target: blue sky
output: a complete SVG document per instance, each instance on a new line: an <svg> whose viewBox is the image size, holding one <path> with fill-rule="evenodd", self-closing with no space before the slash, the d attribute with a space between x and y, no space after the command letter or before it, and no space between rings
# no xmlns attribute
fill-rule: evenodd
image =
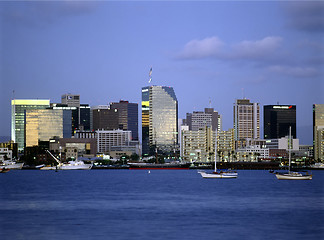
<svg viewBox="0 0 324 240"><path fill-rule="evenodd" d="M312 144L312 103L323 104L324 48L324 2L264 1L139 1L98 1L92 2L66 1L48 2L28 1L26 2L0 2L0 42L0 77L1 81L0 136L10 135L10 101L14 89L16 99L28 98L51 99L51 102L60 102L61 95L65 93L80 94L82 103L87 103L91 106L105 104L122 99L141 104L141 88L148 85L149 71L152 66L152 84L170 86L174 87L179 103L179 117L184 118L187 112L202 110L210 104L223 115L223 130L233 127L233 103L244 96L254 102L260 103L262 120L263 105L280 104L297 105L297 135L302 144Z"/></svg>

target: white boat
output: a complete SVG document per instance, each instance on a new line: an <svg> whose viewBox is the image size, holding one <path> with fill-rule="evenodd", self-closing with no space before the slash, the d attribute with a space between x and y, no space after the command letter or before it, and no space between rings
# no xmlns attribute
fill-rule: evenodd
<svg viewBox="0 0 324 240"><path fill-rule="evenodd" d="M15 161L11 160L4 160L0 162L0 169L22 169L23 165L25 164L23 163L16 163Z"/></svg>
<svg viewBox="0 0 324 240"><path fill-rule="evenodd" d="M77 160L73 161L69 161L68 163L63 163L61 162L54 156L48 151L47 151L52 157L53 158L57 161L58 165L54 166L49 166L41 167L40 170L89 170L92 168L93 164L86 164L82 161Z"/></svg>
<svg viewBox="0 0 324 240"><path fill-rule="evenodd" d="M311 168L322 169L324 169L324 163L320 162L310 165Z"/></svg>
<svg viewBox="0 0 324 240"><path fill-rule="evenodd" d="M226 170L228 171L221 171L217 172L217 130L216 128L215 139L215 160L214 171L210 173L208 173L204 171L198 171L198 173L200 173L203 178L215 178L220 179L222 178L227 179L236 178L238 177L238 173L237 172Z"/></svg>
<svg viewBox="0 0 324 240"><path fill-rule="evenodd" d="M40 170L89 170L92 168L93 164L86 164L82 161L70 161L67 163L61 163L56 166L45 166L40 168Z"/></svg>
<svg viewBox="0 0 324 240"><path fill-rule="evenodd" d="M312 179L312 175L307 173L305 174L303 174L299 172L294 172L290 171L291 165L291 145L289 144L288 148L289 154L289 168L288 173L275 173L277 179L280 180L310 180ZM289 129L289 143L292 143L291 142L291 126Z"/></svg>

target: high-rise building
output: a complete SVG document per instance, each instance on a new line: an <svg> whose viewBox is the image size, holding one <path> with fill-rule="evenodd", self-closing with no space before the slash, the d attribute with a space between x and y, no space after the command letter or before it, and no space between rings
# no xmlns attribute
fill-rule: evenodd
<svg viewBox="0 0 324 240"><path fill-rule="evenodd" d="M30 99L14 99L11 103L12 108L11 121L11 139L16 143L18 143L18 151L22 151L24 148L25 142L24 138L25 128L25 114L26 110L39 109L44 109L50 106L50 100Z"/></svg>
<svg viewBox="0 0 324 240"><path fill-rule="evenodd" d="M38 146L39 141L49 141L51 138L56 137L63 138L64 134L64 111L60 109L35 109L33 110L26 110L25 117L25 147ZM67 120L71 120L67 114Z"/></svg>
<svg viewBox="0 0 324 240"><path fill-rule="evenodd" d="M296 105L264 105L264 139L276 139L290 135L289 134L289 127L291 127L291 132L292 138L296 138Z"/></svg>
<svg viewBox="0 0 324 240"><path fill-rule="evenodd" d="M214 132L216 128L220 131L221 123L221 114L220 116L216 110L215 112L213 108L205 108L204 112L200 111L195 111L192 113L187 113L185 123L189 126L189 130L197 131L201 128L202 128L206 127L204 126L211 127Z"/></svg>
<svg viewBox="0 0 324 240"><path fill-rule="evenodd" d="M182 130L181 137L181 155L182 159L188 162L214 162L215 156L215 131L212 131L211 127L206 126L197 130Z"/></svg>
<svg viewBox="0 0 324 240"><path fill-rule="evenodd" d="M313 135L314 153L314 157L315 161L324 161L324 104L313 104Z"/></svg>
<svg viewBox="0 0 324 240"><path fill-rule="evenodd" d="M65 94L61 96L61 103L66 105L68 107L75 107L76 109L72 111L72 134L74 134L74 131L78 129L85 130L90 130L90 106L87 104L80 104L80 95L70 94Z"/></svg>
<svg viewBox="0 0 324 240"><path fill-rule="evenodd" d="M172 152L176 149L178 149L178 102L174 91L172 87L160 86L150 86L142 88L142 147L143 155L153 154L156 150L163 153L168 154Z"/></svg>
<svg viewBox="0 0 324 240"><path fill-rule="evenodd" d="M117 129L119 130L98 130L96 131L97 135L97 152L102 153L108 153L111 151L111 147L114 146L128 146L131 140L131 131L125 131L121 130Z"/></svg>
<svg viewBox="0 0 324 240"><path fill-rule="evenodd" d="M65 94L61 96L61 103L64 104L68 105L70 107L80 107L80 95L71 94L69 93L70 94Z"/></svg>
<svg viewBox="0 0 324 240"><path fill-rule="evenodd" d="M235 103L234 104L234 115L233 113L234 119L234 128L235 140L240 140L250 138L259 138L260 136L260 113L259 104L257 103L251 103L249 99L237 99Z"/></svg>
<svg viewBox="0 0 324 240"><path fill-rule="evenodd" d="M123 130L127 130L132 131L132 140L138 140L138 104L136 103L130 103L127 101L120 100L120 102L115 102L110 104L110 108L113 110L117 109L118 115L118 120L119 128Z"/></svg>
<svg viewBox="0 0 324 240"><path fill-rule="evenodd" d="M118 110L116 109L111 109L110 106L106 105L101 105L92 108L92 129L96 131L97 130L114 130L119 129L118 114Z"/></svg>

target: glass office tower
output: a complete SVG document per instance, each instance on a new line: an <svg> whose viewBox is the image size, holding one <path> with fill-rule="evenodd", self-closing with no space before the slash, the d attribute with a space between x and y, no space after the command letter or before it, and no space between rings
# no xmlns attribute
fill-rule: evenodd
<svg viewBox="0 0 324 240"><path fill-rule="evenodd" d="M142 149L143 155L153 155L156 150L165 154L171 154L178 146L178 103L173 87L157 86L142 87Z"/></svg>
<svg viewBox="0 0 324 240"><path fill-rule="evenodd" d="M118 118L119 128L123 130L128 130L132 132L132 140L134 140L138 141L138 104L136 103L130 103L127 101L120 100L120 102L111 103L110 106L111 109L117 109L118 111Z"/></svg>
<svg viewBox="0 0 324 240"><path fill-rule="evenodd" d="M12 110L11 119L11 140L18 144L18 151L22 151L24 148L25 142L24 138L25 126L25 111L27 110L38 109L44 109L50 106L50 100L42 100L36 99L38 100L30 99L14 99L11 103Z"/></svg>
<svg viewBox="0 0 324 240"><path fill-rule="evenodd" d="M264 105L264 139L276 139L288 136L289 134L289 128L291 125L291 130L292 138L295 139L297 138L296 129L296 105Z"/></svg>
<svg viewBox="0 0 324 240"><path fill-rule="evenodd" d="M64 111L60 109L39 109L35 110L26 110L25 117L25 146L27 147L38 146L39 141L49 141L51 138L56 137L63 138L64 121Z"/></svg>

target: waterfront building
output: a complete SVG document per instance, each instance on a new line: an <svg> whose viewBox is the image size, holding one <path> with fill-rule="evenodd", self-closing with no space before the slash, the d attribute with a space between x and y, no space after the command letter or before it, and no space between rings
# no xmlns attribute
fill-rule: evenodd
<svg viewBox="0 0 324 240"><path fill-rule="evenodd" d="M184 161L191 162L214 162L215 156L215 131L212 131L212 128L206 126L195 131L191 130L187 130L183 129L181 133L181 156Z"/></svg>
<svg viewBox="0 0 324 240"><path fill-rule="evenodd" d="M234 132L235 140L240 140L248 138L259 138L260 136L260 114L259 103L251 103L249 99L237 99L235 103L234 104L233 110L234 124Z"/></svg>
<svg viewBox="0 0 324 240"><path fill-rule="evenodd" d="M314 157L315 161L324 161L324 104L313 104L313 137L314 153Z"/></svg>
<svg viewBox="0 0 324 240"><path fill-rule="evenodd" d="M296 138L296 105L264 105L264 139L275 139L287 136L289 135L289 127L291 127L291 134L292 138Z"/></svg>
<svg viewBox="0 0 324 240"><path fill-rule="evenodd" d="M97 152L100 153L109 153L111 149L112 146L128 146L130 141L131 141L131 131L124 131L119 129L117 130L98 130L96 131L97 135Z"/></svg>
<svg viewBox="0 0 324 240"><path fill-rule="evenodd" d="M212 127L212 130L215 131L215 129L222 130L221 127L222 126L221 119L221 114L220 116L216 110L215 112L213 108L206 108L205 107L204 112L200 111L195 111L192 113L187 113L185 123L189 126L189 130L197 131L201 128L206 127L204 126Z"/></svg>
<svg viewBox="0 0 324 240"><path fill-rule="evenodd" d="M112 130L119 129L118 109L111 109L109 105L101 105L92 108L92 128L94 131L99 130Z"/></svg>
<svg viewBox="0 0 324 240"><path fill-rule="evenodd" d="M174 91L172 87L160 86L150 86L142 88L142 149L143 155L154 155L156 150L165 154L170 154L178 150L178 102Z"/></svg>
<svg viewBox="0 0 324 240"><path fill-rule="evenodd" d="M132 140L138 141L138 104L136 103L130 103L127 101L120 100L119 102L114 102L110 104L110 109L114 110L117 109L118 115L118 121L119 129L126 130L128 130L132 132Z"/></svg>
<svg viewBox="0 0 324 240"><path fill-rule="evenodd" d="M235 157L235 144L234 129L230 129L226 131L219 131L217 135L217 148L219 159L220 161L229 162L236 161Z"/></svg>
<svg viewBox="0 0 324 240"><path fill-rule="evenodd" d="M241 157L245 155L248 155L248 158L245 157L242 159L239 158L238 161L248 159L252 161L258 161L258 158L269 158L269 148L263 147L259 145L251 145L244 148L242 148L236 149L236 153L241 153L237 155L240 157Z"/></svg>
<svg viewBox="0 0 324 240"><path fill-rule="evenodd" d="M13 156L13 151L7 148L1 148L0 146L0 161L8 160L12 160Z"/></svg>
<svg viewBox="0 0 324 240"><path fill-rule="evenodd" d="M4 142L0 143L0 148L6 148L12 151L12 157L15 159L19 158L18 157L18 145L17 143L13 143L15 142L11 140L7 142Z"/></svg>
<svg viewBox="0 0 324 240"><path fill-rule="evenodd" d="M26 110L39 109L44 109L49 107L50 105L50 100L30 99L15 99L11 101L12 112L11 115L11 140L18 144L18 151L20 151L24 150L25 142L24 134L25 132L25 114Z"/></svg>
<svg viewBox="0 0 324 240"><path fill-rule="evenodd" d="M72 159L76 159L79 157L88 157L90 158L95 156L97 152L97 140L94 138L77 138L73 137L75 138L54 138L50 140L49 147L50 151L54 152L55 156L56 155L64 161L70 158Z"/></svg>
<svg viewBox="0 0 324 240"><path fill-rule="evenodd" d="M35 109L33 110L26 110L25 117L25 147L39 146L39 141L49 141L50 138L57 137L63 138L64 135L64 110L60 109ZM67 117L66 121L70 120L70 124L65 124L66 125L70 126L71 120L70 115L66 115L65 117ZM66 132L70 131L65 131Z"/></svg>
<svg viewBox="0 0 324 240"><path fill-rule="evenodd" d="M72 110L72 136L76 130L79 129L86 130L90 130L90 106L87 104L80 104L80 95L71 94L69 93L70 94L65 94L61 96L61 103L68 107L74 108L76 108Z"/></svg>
<svg viewBox="0 0 324 240"><path fill-rule="evenodd" d="M266 147L270 149L286 149L284 150L288 151L289 138L288 136L277 139L267 139L265 142ZM292 143L291 147L290 147L292 151L298 151L299 149L299 139L292 139Z"/></svg>

